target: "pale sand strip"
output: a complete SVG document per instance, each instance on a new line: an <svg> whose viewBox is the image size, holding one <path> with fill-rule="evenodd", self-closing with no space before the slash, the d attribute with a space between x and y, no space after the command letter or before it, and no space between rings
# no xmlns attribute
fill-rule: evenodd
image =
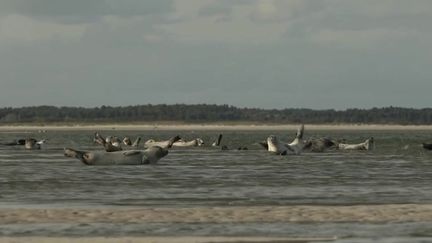
<svg viewBox="0 0 432 243"><path fill-rule="evenodd" d="M61 125L57 126L53 125L39 126L22 125L12 126L0 126L0 131L4 132L17 131L25 131L34 132L46 130L47 131L86 131L109 130L122 130L127 131L138 130L149 131L153 130L168 131L216 131L256 131L279 130L297 130L299 124L273 125L247 125L201 124L140 124L136 125L114 124L108 125ZM333 125L314 125L305 124L306 130L387 130L432 130L432 125L368 125L364 124L356 125L349 124Z"/></svg>
<svg viewBox="0 0 432 243"><path fill-rule="evenodd" d="M80 237L76 238L58 237L0 237L0 242L17 243L73 243L77 242L82 243L247 243L245 242L252 243L256 242L265 243L303 243L319 241L319 242L328 241L333 241L337 239L336 237L304 238L272 237L185 237L180 237L112 237L108 238L104 237Z"/></svg>
<svg viewBox="0 0 432 243"><path fill-rule="evenodd" d="M0 224L47 223L236 223L259 222L367 222L371 223L386 222L419 222L432 221L432 204L423 205L415 204L390 204L388 205L367 205L345 206L279 206L233 207L204 207L182 208L130 208L126 209L110 208L79 209L73 208L30 209L26 208L22 209L6 208L0 209Z"/></svg>

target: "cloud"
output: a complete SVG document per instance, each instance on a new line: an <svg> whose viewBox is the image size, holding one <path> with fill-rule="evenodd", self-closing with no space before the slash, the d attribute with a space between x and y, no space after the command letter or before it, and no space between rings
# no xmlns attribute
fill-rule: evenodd
<svg viewBox="0 0 432 243"><path fill-rule="evenodd" d="M86 27L82 25L65 25L56 23L37 21L25 16L17 15L9 15L2 18L0 22L0 43L12 43L16 44L16 42L35 42L51 40L55 40L78 41L84 34Z"/></svg>
<svg viewBox="0 0 432 243"><path fill-rule="evenodd" d="M27 0L2 0L0 4L0 69L1 77L0 102L5 105L41 104L84 105L158 103L194 102L221 103L221 94L225 94L223 103L271 108L288 106L330 108L377 106L384 104L422 106L428 104L431 72L432 42L432 1L370 0L179 0L170 1L148 0L126 2L121 0L73 0L69 1ZM19 101L10 97L23 97Z"/></svg>
<svg viewBox="0 0 432 243"><path fill-rule="evenodd" d="M54 40L67 41L79 41L82 37L92 36L94 32L104 35L108 38L112 35L117 36L126 32L129 34L136 32L141 41L155 42L161 40L160 34L152 26L157 22L163 20L163 16L174 10L173 0L144 1L136 0L124 0L120 1L112 0L93 0L89 1L85 0L62 1L54 0L4 0L0 2L0 43L15 44L29 43L33 41L50 41ZM102 28L105 32L104 34L99 28ZM135 27L135 31L130 29Z"/></svg>
<svg viewBox="0 0 432 243"><path fill-rule="evenodd" d="M165 14L173 11L173 0L142 1L140 0L123 0L119 1L115 0L74 0L70 1L48 0L2 0L0 3L0 15L11 15L9 14L21 15L46 20L53 20L65 23L73 23L92 22L98 20L101 16L112 15L121 16L125 17L130 16Z"/></svg>

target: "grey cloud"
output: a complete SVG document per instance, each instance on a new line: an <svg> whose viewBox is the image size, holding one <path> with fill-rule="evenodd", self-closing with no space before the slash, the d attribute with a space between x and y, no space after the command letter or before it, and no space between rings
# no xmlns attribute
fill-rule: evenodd
<svg viewBox="0 0 432 243"><path fill-rule="evenodd" d="M210 4L206 6L201 8L198 13L199 16L207 16L222 15L228 17L232 14L233 7L240 5L250 5L256 3L257 0L217 0L215 1L214 1Z"/></svg>
<svg viewBox="0 0 432 243"><path fill-rule="evenodd" d="M198 16L192 11L184 16L188 21L180 23L175 18L164 24L178 31L167 31L160 27L160 17L153 14L131 18L119 18L120 13L132 15L134 11L118 10L116 16L107 16L101 21L87 25L85 33L76 41L30 41L23 44L0 42L0 70L1 75L0 103L5 106L37 105L41 104L90 106L99 105L120 105L154 103L226 103L239 106L275 108L294 107L323 108L341 108L383 106L387 105L421 107L430 106L432 50L431 10L425 1L368 1L329 0L315 1L272 1L279 11L272 23L271 15L255 21L269 21L264 24L248 21L247 13L257 1L237 2L245 5L236 5L232 2L216 0ZM341 48L340 42L324 45L309 40L323 29L343 40L363 42L355 38L375 34L383 37L383 41L375 41L372 37L368 43L361 43L360 48L347 45ZM213 29L206 16L213 16L219 12L223 14L240 14L229 21L219 24ZM83 10L79 7L72 15L80 19L79 9L83 18L107 15L113 10ZM287 34L282 40L278 34L268 42L253 43L254 38L263 38L272 28L283 33L286 24ZM4 4L13 1L0 1L0 11L36 17L34 10L3 10ZM45 14L51 18L69 15L52 9ZM389 38L400 32L404 33L407 29L411 29L405 39ZM143 4L159 5L159 0L149 1L142 0ZM207 38L201 38L205 31L218 33ZM66 4L77 4L81 6L89 1L72 1ZM191 38L185 40L178 38L182 33ZM92 0L107 5L108 1ZM167 6L158 12L169 11ZM226 37L235 36L235 41ZM416 38L411 33L419 33ZM392 5L401 3L402 7Z"/></svg>
<svg viewBox="0 0 432 243"><path fill-rule="evenodd" d="M167 13L174 11L173 0L144 1L138 0L123 0L119 1L115 0L45 0L2 0L0 3L0 14L4 15L13 14L17 14L42 19L54 20L66 23L73 23L94 21L105 15L132 16Z"/></svg>
<svg viewBox="0 0 432 243"><path fill-rule="evenodd" d="M309 18L310 16L323 11L329 6L325 4L325 1L303 0L292 0L288 1L284 0L278 0L268 1L262 0L264 1L260 1L255 10L256 11L251 12L249 16L250 20L257 23L287 22L293 21L297 19L302 19ZM272 8L271 9L273 12L265 14L260 11L263 6L267 6Z"/></svg>
<svg viewBox="0 0 432 243"><path fill-rule="evenodd" d="M323 32L335 35L335 39L345 35L347 40L354 40L356 37L364 37L364 40L370 40L374 41L379 40L395 42L399 39L415 38L422 36L429 39L432 31L432 27L429 23L432 18L432 2L422 0L411 2L397 0L369 1L355 1L333 0L321 1L322 8L305 9L293 19L284 36L290 39L299 39L310 40L314 35L318 35ZM362 38L358 38L358 42L362 42ZM379 41L373 44L382 44Z"/></svg>

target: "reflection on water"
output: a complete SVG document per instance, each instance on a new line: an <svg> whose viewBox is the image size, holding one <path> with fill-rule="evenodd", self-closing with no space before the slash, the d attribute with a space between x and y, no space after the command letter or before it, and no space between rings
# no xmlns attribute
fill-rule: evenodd
<svg viewBox="0 0 432 243"><path fill-rule="evenodd" d="M224 132L223 144L231 148L248 147L247 151L223 151L210 147L211 142L217 137L218 131L187 132L159 131L103 131L103 134L134 137L140 135L144 141L150 138L165 139L177 134L187 139L198 137L204 138L206 146L198 148L184 148L174 149L156 165L128 166L86 166L77 160L63 157L63 147L71 147L86 150L101 149L92 143L93 133L88 131L76 132L50 132L31 135L37 138L47 138L48 142L42 151L27 151L19 147L0 147L0 207L42 207L145 206L191 207L196 206L216 206L299 205L342 205L367 204L432 203L432 152L423 150L420 146L421 142L432 141L432 132L370 131L310 131L306 130L306 136L328 136L336 138L344 138L351 143L362 142L366 137L374 136L376 143L376 150L367 152L347 152L305 153L299 156L278 156L270 154L260 148L256 143L263 140L270 134L275 134L285 141L290 140L296 132L271 131ZM0 140L7 141L28 136L30 134L2 133ZM236 233L253 234L255 228L244 225L239 225L231 229L242 228ZM10 231L14 226L1 227L0 235ZM276 229L280 226L274 225L268 228ZM183 232L171 229L170 232ZM211 229L218 229L218 225Z"/></svg>

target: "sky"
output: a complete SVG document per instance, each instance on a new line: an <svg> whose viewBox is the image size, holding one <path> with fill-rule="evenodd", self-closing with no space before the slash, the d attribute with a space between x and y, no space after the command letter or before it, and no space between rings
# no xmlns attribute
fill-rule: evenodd
<svg viewBox="0 0 432 243"><path fill-rule="evenodd" d="M226 104L242 107L253 107L270 109L295 108L330 109L365 108L394 106L414 108L431 107L432 74L432 0L193 0L0 0L0 107L14 107L42 105L95 107L103 105L120 106L147 104L203 104Z"/></svg>

